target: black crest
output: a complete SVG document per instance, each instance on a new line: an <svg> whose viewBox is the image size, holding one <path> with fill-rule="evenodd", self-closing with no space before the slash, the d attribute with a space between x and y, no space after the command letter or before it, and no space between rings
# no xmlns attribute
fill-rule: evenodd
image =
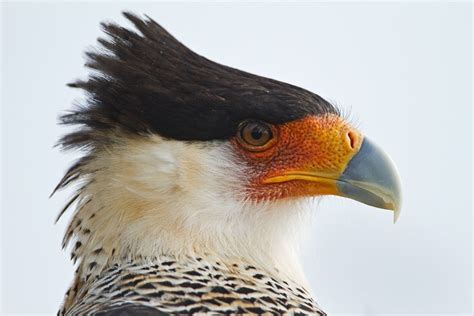
<svg viewBox="0 0 474 316"><path fill-rule="evenodd" d="M102 47L98 52L89 52L86 66L94 70L86 81L75 82L69 86L83 89L89 94L86 104L61 117L62 122L66 124L78 124L83 127L78 131L67 135L61 140L62 145L69 147L95 146L101 131L111 130L136 134L155 133L165 137L180 140L204 140L227 139L235 135L238 124L245 119L255 119L277 124L300 118L309 114L338 113L333 106L317 95L298 87L274 80L258 76L215 63L191 51L150 18L142 19L130 13L123 14L133 23L140 33L137 33L112 23L103 23L102 27L108 38L98 40Z"/></svg>

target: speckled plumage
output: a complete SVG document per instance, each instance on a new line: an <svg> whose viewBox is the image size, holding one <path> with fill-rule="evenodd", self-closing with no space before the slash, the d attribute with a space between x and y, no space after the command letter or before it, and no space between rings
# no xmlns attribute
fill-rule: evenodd
<svg viewBox="0 0 474 316"><path fill-rule="evenodd" d="M99 277L87 281L66 306L60 311L59 315L81 315L119 313L129 315L136 314L139 306L146 308L144 315L158 314L162 312L166 314L210 313L215 314L305 314L326 315L319 308L306 289L282 278L270 277L268 273L248 264L232 262L228 264L218 260L209 261L202 258L183 258L179 260L164 256L152 261L148 260L130 262L112 265L101 273Z"/></svg>

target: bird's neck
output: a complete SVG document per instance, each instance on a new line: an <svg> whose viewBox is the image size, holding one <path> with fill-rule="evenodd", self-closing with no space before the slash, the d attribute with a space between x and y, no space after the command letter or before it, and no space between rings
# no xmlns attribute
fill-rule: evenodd
<svg viewBox="0 0 474 316"><path fill-rule="evenodd" d="M79 262L79 275L84 278L97 275L105 268L112 264L137 260L157 260L163 255L177 258L198 257L231 262L238 261L267 271L270 275L277 274L281 277L285 277L303 285L307 285L298 260L296 231L291 231L285 227L301 227L300 223L295 223L295 218L287 217L285 225L280 222L283 214L269 214L257 216L248 214L245 220L223 222L207 218L196 209L196 218L183 220L179 206L167 207L160 205L151 205L142 200L134 200L125 192L115 192L122 197L110 204L109 199L98 199L97 195L92 201L82 206L74 216L67 235L74 239L72 246L72 257ZM264 212L286 212L282 209L273 208ZM185 209L192 206L186 205Z"/></svg>
<svg viewBox="0 0 474 316"><path fill-rule="evenodd" d="M83 278L96 275L111 264L132 260L146 259L152 260L163 255L179 258L190 257L210 257L225 261L239 260L272 273L279 273L302 285L306 283L298 258L298 245L301 233L308 222L311 206L311 201L295 201L285 200L265 203L237 202L222 193L216 194L202 192L220 192L212 180L211 162L205 165L207 183L203 180L195 181L190 175L204 159L196 159L200 152L191 148L181 151L182 144L161 143L157 141L138 146L127 146L125 150L111 151L100 155L83 168L83 180L86 184L80 192L75 212L65 236L64 245L71 244L73 259L79 262L78 275ZM175 167L175 157L180 157L179 168ZM153 154L154 148L159 148L158 154ZM183 180L180 170L188 177ZM219 170L226 169L220 165ZM189 161L191 166L184 165Z"/></svg>

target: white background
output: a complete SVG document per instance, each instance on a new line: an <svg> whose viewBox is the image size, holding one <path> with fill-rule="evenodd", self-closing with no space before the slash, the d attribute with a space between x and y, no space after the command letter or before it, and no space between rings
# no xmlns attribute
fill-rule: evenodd
<svg viewBox="0 0 474 316"><path fill-rule="evenodd" d="M404 203L400 221L393 226L391 213L339 198L326 198L316 212L311 236L303 251L304 264L319 303L330 313L471 313L472 287L472 165L472 95L472 4L409 3L221 4L119 4L115 3L37 4L11 4L3 4L2 23L2 189L2 267L1 274L3 313L55 313L72 278L73 268L67 254L59 249L66 222L65 218L54 226L54 219L70 192L61 193L52 199L47 197L75 155L63 155L51 147L65 129L56 125L57 115L81 96L80 92L66 87L65 83L86 75L82 51L93 45L100 34L99 21L110 20L125 23L119 12L125 9L150 15L196 52L221 63L295 84L313 91L351 111L353 118L364 133L381 145L394 159L402 175Z"/></svg>

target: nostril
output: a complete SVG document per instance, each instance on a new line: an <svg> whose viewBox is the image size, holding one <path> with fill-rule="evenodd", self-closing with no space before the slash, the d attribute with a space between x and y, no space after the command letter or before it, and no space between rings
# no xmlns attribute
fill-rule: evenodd
<svg viewBox="0 0 474 316"><path fill-rule="evenodd" d="M349 143L351 149L354 149L356 145L357 135L354 131L349 131L347 134L348 139L348 143Z"/></svg>

